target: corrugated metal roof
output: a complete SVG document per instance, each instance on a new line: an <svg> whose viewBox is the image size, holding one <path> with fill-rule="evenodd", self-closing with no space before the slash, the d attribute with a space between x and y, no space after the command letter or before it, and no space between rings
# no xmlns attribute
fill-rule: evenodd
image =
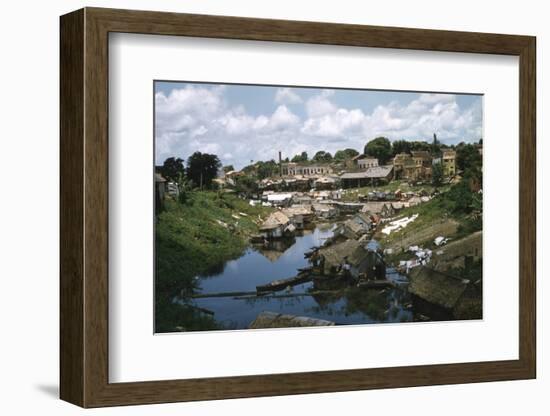
<svg viewBox="0 0 550 416"><path fill-rule="evenodd" d="M341 179L355 179L382 178L386 178L391 172L394 166L386 165L388 166L383 166L369 167L366 171L362 172L353 172L345 173L341 175Z"/></svg>

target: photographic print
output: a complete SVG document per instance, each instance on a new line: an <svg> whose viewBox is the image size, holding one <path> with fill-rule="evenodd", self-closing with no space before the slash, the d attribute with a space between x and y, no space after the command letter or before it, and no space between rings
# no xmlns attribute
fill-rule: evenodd
<svg viewBox="0 0 550 416"><path fill-rule="evenodd" d="M177 81L154 81L155 333L375 324L482 319L482 223L483 95L467 93L417 92L294 86L251 85Z"/></svg>

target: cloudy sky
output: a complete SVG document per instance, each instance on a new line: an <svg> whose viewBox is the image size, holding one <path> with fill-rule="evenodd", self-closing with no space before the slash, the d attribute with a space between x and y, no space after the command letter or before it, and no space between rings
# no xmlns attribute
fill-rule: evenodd
<svg viewBox="0 0 550 416"><path fill-rule="evenodd" d="M155 82L155 156L157 164L162 164L166 158L174 156L186 159L195 151L217 154L224 165L233 164L237 170L255 161L277 159L279 150L283 152L283 158L306 151L311 158L319 149L334 153L338 149L353 148L361 152L367 140L383 135L391 140L431 140L435 132L440 141L448 144L477 141L482 135L482 97L478 95L413 93L407 92L332 89L188 83L182 82Z"/></svg>

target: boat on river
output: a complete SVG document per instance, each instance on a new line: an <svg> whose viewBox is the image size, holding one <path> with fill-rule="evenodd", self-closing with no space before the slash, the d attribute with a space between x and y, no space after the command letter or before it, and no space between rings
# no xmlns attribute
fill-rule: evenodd
<svg viewBox="0 0 550 416"><path fill-rule="evenodd" d="M312 275L306 272L302 272L297 275L289 278L283 279L279 279L275 280L263 285L256 286L257 293L264 293L277 291L282 290L290 286L293 286L311 281L312 279Z"/></svg>

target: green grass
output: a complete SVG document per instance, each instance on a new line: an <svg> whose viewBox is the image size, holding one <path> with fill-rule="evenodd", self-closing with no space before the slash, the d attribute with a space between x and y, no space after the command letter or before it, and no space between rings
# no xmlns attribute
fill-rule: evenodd
<svg viewBox="0 0 550 416"><path fill-rule="evenodd" d="M228 260L239 257L247 247L249 235L257 232L259 223L271 212L270 208L249 206L248 202L233 195L209 191L191 192L185 204L170 200L166 201L165 208L158 217L155 232L156 274L155 278L156 300L156 328L158 332L174 331L177 326L189 330L197 325L202 327L215 324L200 314L187 308L172 304L171 300L176 294L191 295L196 289L195 276L213 273Z"/></svg>
<svg viewBox="0 0 550 416"><path fill-rule="evenodd" d="M482 229L481 215L477 218L466 211L464 207L457 206L457 201L464 197L459 193L454 192L443 192L427 202L401 210L396 218L408 217L413 215L418 214L416 220L410 223L403 229L393 232L388 236L383 236L383 243L387 245L401 238L404 233L408 235L414 234L415 230L420 230L440 221L447 219L452 219L458 222L458 227L457 231L452 237L456 239L461 238L474 232Z"/></svg>

